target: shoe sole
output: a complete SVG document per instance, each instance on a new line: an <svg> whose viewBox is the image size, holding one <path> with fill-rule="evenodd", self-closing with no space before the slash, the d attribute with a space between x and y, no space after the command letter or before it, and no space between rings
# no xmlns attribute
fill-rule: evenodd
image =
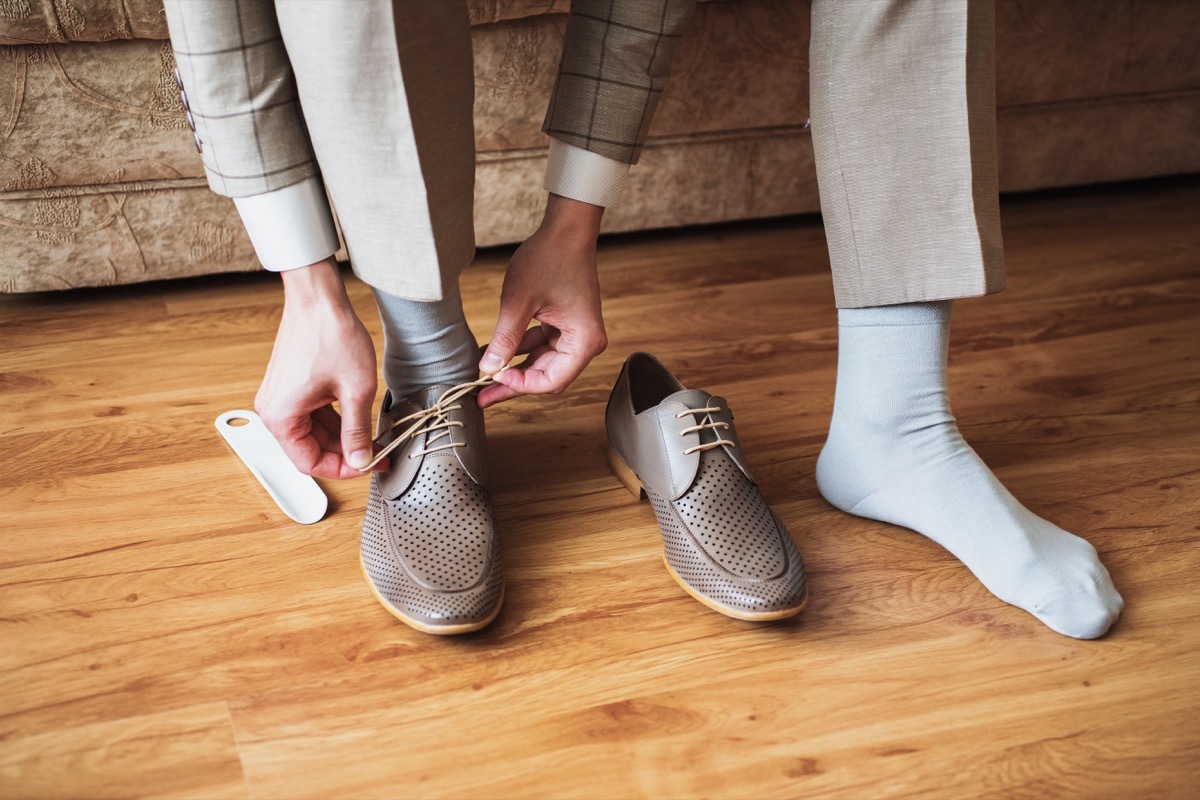
<svg viewBox="0 0 1200 800"><path fill-rule="evenodd" d="M671 566L664 551L662 558L665 566L672 579L690 596L705 606L726 616L744 621L761 622L775 621L791 618L801 613L807 606L809 599L807 587L799 605L792 608L767 612L748 612L725 606L699 593L687 584ZM647 498L644 487L639 479L610 444L608 448L608 461L611 469L618 479L639 501Z"/></svg>
<svg viewBox="0 0 1200 800"><path fill-rule="evenodd" d="M383 607L387 611L402 622L416 630L430 635L456 635L474 632L482 629L495 620L501 609L505 596L505 587L501 586L500 595L495 607L485 620L455 625L436 626L411 618L396 608L379 593L370 578L363 561L360 555L360 566L365 582L377 600Z"/></svg>

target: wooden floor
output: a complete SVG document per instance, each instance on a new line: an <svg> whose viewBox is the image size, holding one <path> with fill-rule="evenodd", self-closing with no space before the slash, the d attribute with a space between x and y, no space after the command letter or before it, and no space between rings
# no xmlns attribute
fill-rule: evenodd
<svg viewBox="0 0 1200 800"><path fill-rule="evenodd" d="M360 576L357 554L366 483L325 483L332 510L310 528L287 521L234 457L212 427L219 412L251 404L270 346L282 299L276 278L258 275L0 299L0 797L554 797L1196 797L1200 777L1200 179L1008 199L1003 207L1011 289L996 297L957 304L951 359L956 410L966 437L1029 507L1096 544L1128 605L1107 639L1074 642L988 595L951 556L918 535L836 512L817 495L812 474L832 405L836 321L820 223L814 218L607 240L600 256L611 346L565 396L510 402L488 414L496 509L507 560L508 600L496 624L479 635L441 640L408 629L379 607ZM655 351L686 383L728 395L755 475L806 556L814 597L797 622L759 626L720 617L687 597L664 572L655 520L606 470L601 409L623 357L637 348ZM477 335L488 338L507 253L489 252L464 277L464 297ZM368 290L354 281L351 294L372 333L380 332Z"/></svg>

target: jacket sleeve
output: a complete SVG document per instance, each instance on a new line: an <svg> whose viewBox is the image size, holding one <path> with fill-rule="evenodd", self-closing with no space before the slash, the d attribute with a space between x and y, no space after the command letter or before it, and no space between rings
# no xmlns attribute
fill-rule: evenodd
<svg viewBox="0 0 1200 800"><path fill-rule="evenodd" d="M670 71L670 63L678 42L695 8L696 0L573 0L558 77L542 131L562 142L629 165L637 162L656 108Z"/></svg>
<svg viewBox="0 0 1200 800"><path fill-rule="evenodd" d="M272 2L260 0L165 0L166 17L177 66L177 77L211 188L217 193L231 197L253 196L291 185L315 174L316 166L296 96L294 81Z"/></svg>
<svg viewBox="0 0 1200 800"><path fill-rule="evenodd" d="M165 0L166 17L177 66L175 76L211 190L233 199L261 262L268 269L277 271L305 266L335 253L339 246L336 232L296 94L294 79L271 0Z"/></svg>

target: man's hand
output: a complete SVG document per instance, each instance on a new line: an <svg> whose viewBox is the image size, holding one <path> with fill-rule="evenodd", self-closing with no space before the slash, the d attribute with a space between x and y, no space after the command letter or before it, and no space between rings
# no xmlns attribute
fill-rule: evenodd
<svg viewBox="0 0 1200 800"><path fill-rule="evenodd" d="M372 407L377 385L376 359L372 340L351 306L335 262L329 259L303 268L282 273L285 286L285 306L270 362L255 401L257 412L295 466L304 473L324 478L352 478L362 474L357 467L363 467L373 458ZM335 401L340 405L341 415L331 405ZM386 460L375 469L387 469Z"/></svg>
<svg viewBox="0 0 1200 800"><path fill-rule="evenodd" d="M479 367L482 373L494 374L518 354L529 354L519 369L509 369L495 376L497 383L481 390L478 405L486 407L521 394L561 393L583 370L591 360L608 346L601 312L600 291L596 271L596 240L604 208L551 194L542 225L515 253L507 268L496 330ZM527 330L530 320L536 320L541 324Z"/></svg>

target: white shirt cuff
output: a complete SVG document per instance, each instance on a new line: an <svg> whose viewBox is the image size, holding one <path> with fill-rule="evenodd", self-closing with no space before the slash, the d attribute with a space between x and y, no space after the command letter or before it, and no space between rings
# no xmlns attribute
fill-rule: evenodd
<svg viewBox="0 0 1200 800"><path fill-rule="evenodd" d="M337 253L339 242L323 184L319 177L312 176L298 183L273 191L248 197L234 198L234 202L260 261L267 270L279 272L311 265Z"/></svg>
<svg viewBox="0 0 1200 800"><path fill-rule="evenodd" d="M630 168L629 164L584 149L551 137L544 186L551 193L599 206L610 207L618 203L624 188Z"/></svg>

